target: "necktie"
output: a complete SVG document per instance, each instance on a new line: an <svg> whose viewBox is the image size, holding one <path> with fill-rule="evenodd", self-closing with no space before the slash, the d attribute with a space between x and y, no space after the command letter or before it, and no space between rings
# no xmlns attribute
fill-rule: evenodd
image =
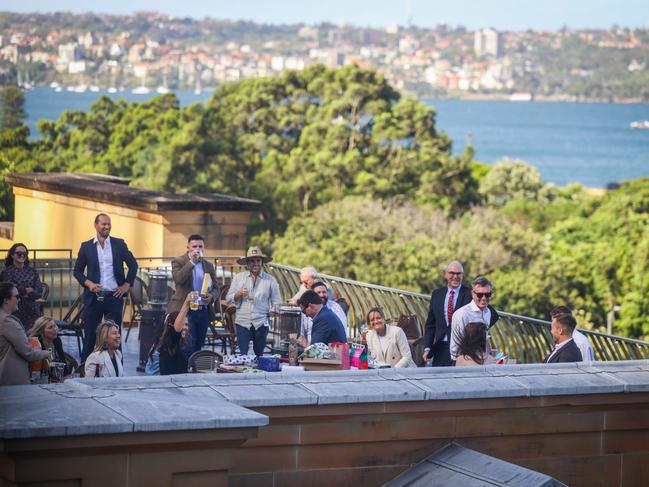
<svg viewBox="0 0 649 487"><path fill-rule="evenodd" d="M450 326L452 319L452 317L454 310L453 304L454 300L454 291L455 290L451 289L449 295L449 296L447 307L447 311L448 323Z"/></svg>

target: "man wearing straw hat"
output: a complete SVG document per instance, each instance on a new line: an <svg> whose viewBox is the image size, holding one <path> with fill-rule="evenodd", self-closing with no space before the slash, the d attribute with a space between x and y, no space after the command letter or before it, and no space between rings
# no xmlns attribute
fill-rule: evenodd
<svg viewBox="0 0 649 487"><path fill-rule="evenodd" d="M241 354L247 354L249 349L249 343L252 339L254 352L257 357L263 355L266 339L269 329L269 315L272 307L281 303L281 299L278 284L274 277L262 270L262 265L271 261L270 257L264 255L260 248L254 246L249 248L245 258L238 259L239 265L246 265L248 269L235 275L233 279L226 298L228 302L236 304L236 316L235 320L238 346Z"/></svg>

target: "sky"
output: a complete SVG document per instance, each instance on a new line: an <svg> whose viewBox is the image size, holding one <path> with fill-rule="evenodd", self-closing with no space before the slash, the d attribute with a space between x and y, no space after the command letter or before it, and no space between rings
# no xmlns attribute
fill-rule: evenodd
<svg viewBox="0 0 649 487"><path fill-rule="evenodd" d="M261 23L284 24L306 23L313 24L328 21L338 24L348 23L359 26L384 27L391 24L408 25L410 18L415 26L430 27L443 23L454 26L463 25L470 29L493 27L500 30L558 29L564 26L572 28L609 28L614 24L623 27L646 27L649 23L649 0L287 0L111 0L107 2L68 0L0 0L0 11L29 12L43 12L66 11L78 13L92 11L97 13L130 14L139 10L155 11L179 17L210 18L237 20L250 20Z"/></svg>

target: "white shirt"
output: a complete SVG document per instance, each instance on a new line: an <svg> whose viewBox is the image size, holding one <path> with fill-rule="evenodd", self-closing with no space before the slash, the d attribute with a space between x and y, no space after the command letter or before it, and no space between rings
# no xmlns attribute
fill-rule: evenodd
<svg viewBox="0 0 649 487"><path fill-rule="evenodd" d="M110 241L110 237L105 238L104 247L102 247L97 237L92 240L96 247L100 271L100 284L103 291L112 291L119 288L114 275L112 249Z"/></svg>
<svg viewBox="0 0 649 487"><path fill-rule="evenodd" d="M487 307L482 311L473 300L471 302L455 311L453 314L451 328L450 352L452 360L456 360L459 344L464 333L464 329L469 323L476 322L480 322L485 323L489 328L491 317L491 310Z"/></svg>
<svg viewBox="0 0 649 487"><path fill-rule="evenodd" d="M582 355L582 359L584 362L589 361L595 361L594 350L589 341L587 337L576 329L573 332L572 337L575 343L579 349Z"/></svg>

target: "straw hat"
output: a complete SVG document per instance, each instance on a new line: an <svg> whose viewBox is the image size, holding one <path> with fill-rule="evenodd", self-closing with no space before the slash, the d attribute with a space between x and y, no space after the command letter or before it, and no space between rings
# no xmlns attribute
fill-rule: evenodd
<svg viewBox="0 0 649 487"><path fill-rule="evenodd" d="M239 265L246 265L249 258L258 257L262 259L262 263L267 263L273 260L272 258L263 254L262 250L256 246L251 246L247 251L246 257L239 258L237 261Z"/></svg>

